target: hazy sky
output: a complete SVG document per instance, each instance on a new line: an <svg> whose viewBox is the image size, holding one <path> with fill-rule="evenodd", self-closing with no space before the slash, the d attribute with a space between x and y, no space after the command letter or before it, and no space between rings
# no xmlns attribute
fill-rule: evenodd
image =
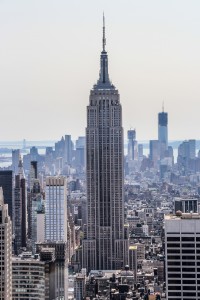
<svg viewBox="0 0 200 300"><path fill-rule="evenodd" d="M71 0L0 0L0 119L1 123L0 140L41 140L58 139L65 134L71 134L73 139L85 133L86 119L86 107L89 102L89 91L98 78L100 54L102 42L102 13L105 12L107 48L109 59L109 73L112 81L119 91L123 108L123 123L125 131L131 127L137 129L137 140L157 139L157 113L161 110L163 99L169 118L169 140L176 139L200 138L200 0Z"/></svg>

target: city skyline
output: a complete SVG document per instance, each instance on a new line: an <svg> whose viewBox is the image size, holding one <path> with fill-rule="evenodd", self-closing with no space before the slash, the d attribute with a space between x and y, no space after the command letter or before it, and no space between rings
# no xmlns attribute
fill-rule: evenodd
<svg viewBox="0 0 200 300"><path fill-rule="evenodd" d="M100 42L102 14L105 10L107 29L107 51L110 56L109 67L113 82L118 86L123 107L123 122L125 131L131 128L136 128L138 140L148 140L157 138L157 114L161 111L163 99L169 118L169 140L182 140L199 137L198 128L198 113L200 93L198 87L198 81L200 70L199 51L200 47L199 32L199 18L198 14L200 6L199 1L168 1L164 3L157 1L139 3L135 1L127 1L126 5L115 1L99 1L94 3L90 0L68 4L63 1L56 4L52 1L28 1L21 0L17 3L0 1L0 34L2 45L0 52L0 71L1 87L0 91L1 107L0 117L6 128L0 135L0 140L17 140L25 138L29 140L42 140L57 139L68 131L74 137L84 135L86 126L85 107L87 105L88 93L99 67L98 60ZM18 126L12 126L16 122Z"/></svg>
<svg viewBox="0 0 200 300"><path fill-rule="evenodd" d="M69 5L69 9L78 8L76 17L79 34L74 36L72 13L66 23L65 9L58 18L61 6L50 1L48 7L36 0L24 6L26 0L20 0L20 6L10 5L14 13L18 12L17 19L10 15L11 24L21 24L28 43L23 50L17 26L15 35L21 60L17 61L16 48L8 49L8 57L13 58L0 71L3 75L1 94L27 97L25 103L20 97L10 109L9 119L5 113L8 105L2 102L0 115L5 130L0 133L9 138L8 130L13 129L12 134L22 135L25 131L38 139L49 134L57 142L36 142L23 140L22 148L13 150L14 142L0 142L0 163L0 283L0 300L31 298L74 300L88 299L117 300L121 299L144 300L179 299L186 300L199 296L200 270L200 141L195 141L193 134L179 142L169 143L174 119L170 117L171 112L163 101L161 110L157 108L157 100L144 104L144 98L134 101L124 100L123 93L128 91L127 85L132 87L128 100L140 97L140 93L151 98L154 94L158 96L163 83L168 84L171 94L176 93L183 77L178 78L175 66L178 61L165 61L165 67L161 62L165 55L150 47L154 34L149 36L149 45L139 54L140 44L145 36L139 37L134 50L125 30L129 16L126 5L127 19L121 18L118 23L112 22L109 31L103 12L100 37L88 18L86 23L90 25L86 31L81 25L83 12L77 2ZM173 102L177 132L187 135L191 128L198 129L194 122L188 122L190 117L196 120L190 112L186 102L186 106ZM162 23L166 11L159 15L158 10L166 8L166 4L159 4L156 8L148 4L142 12L146 10L145 27L151 20L155 26L158 19ZM130 117L144 129L149 141L149 155L145 143L137 143L143 138L137 126L127 126ZM87 103L73 101L78 95L84 99L86 83L92 74L94 65L96 73L88 90ZM96 36L99 40L100 63L97 67L89 53L97 48ZM53 24L50 47L44 29L40 24L43 15L43 26ZM156 136L152 135L152 126L146 117L157 109L154 117ZM137 8L137 17L142 6L136 1L132 4L128 2L131 8ZM119 2L113 8L117 15L110 14L110 20L118 16ZM65 24L70 24L69 35L64 41ZM4 24L8 5L2 1ZM88 123L83 127L82 116L82 104L84 104L84 119ZM8 90L4 84L9 78L12 82ZM94 32L92 41L87 39L89 32ZM37 22L38 30L34 41L33 34ZM116 29L119 47L114 42ZM86 9L91 0L86 0L84 10ZM91 17L92 5L86 15ZM157 53L158 58L157 65L153 58ZM120 96L120 81L124 87ZM24 28L24 20L31 26ZM179 118L184 118L185 129ZM97 21L98 12L92 16ZM141 60L148 53L148 60ZM2 12L0 8L0 31ZM189 90L191 85L181 87ZM47 14L40 14L46 8ZM171 2L171 15L174 7ZM159 28L155 35L164 28ZM42 42L39 50L38 41ZM139 66L134 71L133 65ZM112 60L111 67L109 61L110 56ZM78 135L74 144L73 138ZM72 85L76 78L76 86ZM194 106L191 99L190 107Z"/></svg>

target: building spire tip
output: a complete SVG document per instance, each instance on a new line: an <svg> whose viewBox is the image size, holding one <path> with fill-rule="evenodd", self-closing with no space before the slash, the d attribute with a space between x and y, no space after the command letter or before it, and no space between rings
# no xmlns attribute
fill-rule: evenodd
<svg viewBox="0 0 200 300"><path fill-rule="evenodd" d="M164 100L162 103L162 112L164 112Z"/></svg>
<svg viewBox="0 0 200 300"><path fill-rule="evenodd" d="M102 38L103 46L103 51L105 51L106 40L105 35L105 20L104 11L103 13L103 40Z"/></svg>

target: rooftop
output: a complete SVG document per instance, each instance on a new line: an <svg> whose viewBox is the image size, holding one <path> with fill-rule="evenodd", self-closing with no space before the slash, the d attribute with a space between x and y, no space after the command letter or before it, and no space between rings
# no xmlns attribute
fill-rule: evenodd
<svg viewBox="0 0 200 300"><path fill-rule="evenodd" d="M167 215L165 215L165 220L173 220L188 219L200 219L200 214L198 213L182 213L181 211L177 211L176 214L177 215L171 215L173 214Z"/></svg>

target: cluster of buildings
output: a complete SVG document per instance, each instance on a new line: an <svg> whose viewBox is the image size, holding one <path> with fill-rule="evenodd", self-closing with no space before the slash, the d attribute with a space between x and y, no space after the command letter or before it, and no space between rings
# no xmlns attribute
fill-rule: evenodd
<svg viewBox="0 0 200 300"><path fill-rule="evenodd" d="M40 155L36 147L32 147L28 153L21 158L20 150L12 150L12 167L0 171L0 299L48 299L52 300L65 299L84 300L160 299L200 299L200 214L199 153L197 157L195 140L185 141L179 145L177 163L175 163L173 150L168 141L168 115L164 110L158 114L158 140L150 140L148 157L144 155L142 144L138 144L135 130L128 130L128 151L124 156L124 134L122 124L122 108L118 91L109 79L107 53L105 49L105 25L103 25L103 36L99 79L90 92L89 103L87 107L87 119L86 136L78 138L74 145L70 135L66 135L52 147L46 147L46 154Z"/></svg>

